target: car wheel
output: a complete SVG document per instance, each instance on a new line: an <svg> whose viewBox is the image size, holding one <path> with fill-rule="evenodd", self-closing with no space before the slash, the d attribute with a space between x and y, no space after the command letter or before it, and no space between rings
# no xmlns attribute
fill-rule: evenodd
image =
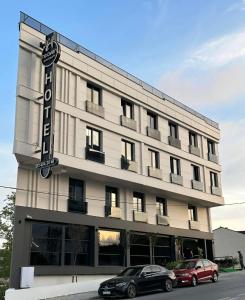
<svg viewBox="0 0 245 300"><path fill-rule="evenodd" d="M136 286L133 284L129 284L128 288L127 289L127 296L128 298L132 298L136 297L137 292L136 291Z"/></svg>
<svg viewBox="0 0 245 300"><path fill-rule="evenodd" d="M191 285L194 287L196 287L198 283L197 280L196 276L193 276L192 278Z"/></svg>
<svg viewBox="0 0 245 300"><path fill-rule="evenodd" d="M166 279L164 282L164 291L167 292L171 292L173 290L173 286L172 281L171 279Z"/></svg>
<svg viewBox="0 0 245 300"><path fill-rule="evenodd" d="M215 282L214 283L218 281L218 276L217 272L214 272L213 276L211 280L213 281L211 282Z"/></svg>

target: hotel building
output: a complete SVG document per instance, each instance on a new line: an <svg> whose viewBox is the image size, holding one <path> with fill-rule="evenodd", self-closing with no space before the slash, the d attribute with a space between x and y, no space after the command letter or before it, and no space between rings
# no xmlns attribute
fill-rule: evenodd
<svg viewBox="0 0 245 300"><path fill-rule="evenodd" d="M56 70L56 92L54 138L54 156L59 159L59 165L53 168L52 176L46 180L42 178L35 166L40 160L40 152L42 141L42 124L44 69L41 61L42 47L46 35L54 31L25 14L21 12L19 43L19 59L16 104L16 117L14 153L18 162L18 170L13 253L10 287L19 288L21 267L35 266L34 286L55 282L70 282L74 269L79 279L86 275L98 275L115 274L124 267L131 265L153 263L164 265L170 261L200 255L212 259L213 253L210 208L224 204L221 188L221 170L218 151L220 132L218 124L70 40L57 32L57 39L61 47L61 54Z"/></svg>

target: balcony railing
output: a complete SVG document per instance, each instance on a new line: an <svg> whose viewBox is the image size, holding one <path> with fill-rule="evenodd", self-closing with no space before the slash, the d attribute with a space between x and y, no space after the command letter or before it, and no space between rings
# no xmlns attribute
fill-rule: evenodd
<svg viewBox="0 0 245 300"><path fill-rule="evenodd" d="M86 154L86 158L87 160L91 160L96 162L104 164L105 162L105 153L97 150L95 150L89 147L86 147L85 150Z"/></svg>
<svg viewBox="0 0 245 300"><path fill-rule="evenodd" d="M120 117L121 121L121 125L128 128L133 130L136 131L137 124L135 120L128 118L125 116L121 115Z"/></svg>
<svg viewBox="0 0 245 300"><path fill-rule="evenodd" d="M208 160L218 164L218 156L216 154L208 153Z"/></svg>
<svg viewBox="0 0 245 300"><path fill-rule="evenodd" d="M169 145L170 145L180 149L181 147L181 141L179 139L172 136L170 136L168 137Z"/></svg>
<svg viewBox="0 0 245 300"><path fill-rule="evenodd" d="M121 158L121 169L124 169L130 171L138 173L137 172L138 165L137 162L126 159L128 158L122 157Z"/></svg>
<svg viewBox="0 0 245 300"><path fill-rule="evenodd" d="M105 207L105 216L108 217L117 218L121 218L121 208L119 207L114 207L107 205Z"/></svg>
<svg viewBox="0 0 245 300"><path fill-rule="evenodd" d="M69 198L68 201L68 211L70 212L74 212L78 213L87 214L87 211L88 203L83 201L84 200L79 201L77 200L73 200Z"/></svg>
<svg viewBox="0 0 245 300"><path fill-rule="evenodd" d="M189 145L189 152L192 154L200 157L201 153L200 150L201 149L197 147L192 145Z"/></svg>
<svg viewBox="0 0 245 300"><path fill-rule="evenodd" d="M104 109L103 107L92 102L87 100L86 103L86 111L96 115L102 118L104 118Z"/></svg>
<svg viewBox="0 0 245 300"><path fill-rule="evenodd" d="M171 183L174 183L179 185L183 185L183 177L179 175L172 173L170 173L170 177Z"/></svg>
<svg viewBox="0 0 245 300"><path fill-rule="evenodd" d="M148 126L147 127L147 134L148 136L153 138L159 140L161 139L161 135L159 130L152 128Z"/></svg>

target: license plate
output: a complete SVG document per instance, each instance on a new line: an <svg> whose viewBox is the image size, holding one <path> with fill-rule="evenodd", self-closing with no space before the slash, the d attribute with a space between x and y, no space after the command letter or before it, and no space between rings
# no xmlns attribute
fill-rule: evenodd
<svg viewBox="0 0 245 300"><path fill-rule="evenodd" d="M103 291L103 295L110 295L112 293L109 291Z"/></svg>

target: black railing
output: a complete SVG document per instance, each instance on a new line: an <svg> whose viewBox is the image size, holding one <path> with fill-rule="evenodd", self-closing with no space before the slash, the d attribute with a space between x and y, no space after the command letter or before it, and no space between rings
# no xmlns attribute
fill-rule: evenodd
<svg viewBox="0 0 245 300"><path fill-rule="evenodd" d="M74 212L78 213L87 214L87 211L88 203L83 201L84 200L79 201L75 200L73 200L69 198L68 201L68 211L70 212Z"/></svg>
<svg viewBox="0 0 245 300"><path fill-rule="evenodd" d="M137 84L141 86L145 90L162 99L168 101L192 114L206 122L208 124L218 129L219 127L218 123L217 123L197 112L191 108L180 102L174 99L166 94L143 81L139 79L133 75L129 73L92 52L80 45L62 35L57 32L57 39L59 43L76 52L81 53L91 58L100 63L106 67L116 72ZM20 11L20 23L23 23L40 32L46 35L55 31L50 28L26 14Z"/></svg>
<svg viewBox="0 0 245 300"><path fill-rule="evenodd" d="M100 151L95 150L89 147L86 147L85 151L86 153L86 158L87 160L91 160L96 162L104 164L105 162L105 153Z"/></svg>
<svg viewBox="0 0 245 300"><path fill-rule="evenodd" d="M127 170L129 168L130 162L128 159L123 156L121 158L121 169L126 169Z"/></svg>
<svg viewBox="0 0 245 300"><path fill-rule="evenodd" d="M107 205L105 205L105 216L107 217L111 215L111 206Z"/></svg>

